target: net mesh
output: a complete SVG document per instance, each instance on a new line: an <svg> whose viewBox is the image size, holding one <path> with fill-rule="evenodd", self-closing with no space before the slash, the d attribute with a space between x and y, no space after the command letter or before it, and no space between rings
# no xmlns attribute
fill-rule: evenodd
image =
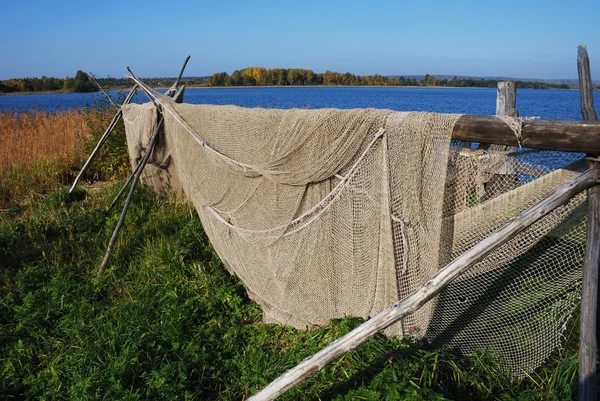
<svg viewBox="0 0 600 401"><path fill-rule="evenodd" d="M307 110L249 109L243 107L178 104L159 94L165 124L143 180L158 192L171 191L187 197L198 211L207 235L228 269L243 281L250 297L262 307L265 321L283 323L299 328L327 323L332 317L357 316L368 318L415 291L445 265L553 190L581 173L580 155L526 150L486 149L476 144L451 141L451 133L459 115L399 112L373 109L338 110L334 109ZM428 342L458 347L464 353L483 348L494 348L516 374L536 368L561 344L566 323L578 301L585 242L585 196L578 196L486 257L426 305L389 329L386 333L402 335L418 332ZM147 146L159 115L154 105L125 105L124 115L130 158L135 168Z"/></svg>

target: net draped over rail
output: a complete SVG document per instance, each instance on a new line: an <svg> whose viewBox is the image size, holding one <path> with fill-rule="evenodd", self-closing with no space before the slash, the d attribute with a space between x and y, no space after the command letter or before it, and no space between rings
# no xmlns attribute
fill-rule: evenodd
<svg viewBox="0 0 600 401"><path fill-rule="evenodd" d="M415 291L443 266L486 237L517 214L580 173L580 166L560 152L534 152L518 155L475 148L472 144L451 142L451 133L459 115L367 109L338 110L254 109L231 106L177 104L164 96L157 94L165 125L142 179L160 193L171 191L188 198L197 210L210 241L229 270L243 281L250 297L262 307L265 321L283 323L299 328L327 323L330 319L348 316L370 317ZM561 343L566 323L578 301L585 237L585 197L579 196L485 258L432 301L391 328L387 333L403 335L417 331L430 342L455 346L465 352L488 347L496 349L515 372L528 371L540 365ZM149 143L160 113L152 104L124 106L124 117L130 157L135 168Z"/></svg>

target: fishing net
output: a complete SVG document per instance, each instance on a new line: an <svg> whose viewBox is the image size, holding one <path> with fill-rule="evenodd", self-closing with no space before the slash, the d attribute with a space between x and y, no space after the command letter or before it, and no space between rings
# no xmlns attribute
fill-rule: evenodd
<svg viewBox="0 0 600 401"><path fill-rule="evenodd" d="M151 104L124 106L124 118L132 167L138 164L162 113L165 125L142 179L159 193L170 191L188 198L199 214L210 241L229 270L243 281L250 297L264 309L264 322L276 322L303 328L327 323L330 319L353 315L368 318L418 289L443 266L508 222L511 218L581 172L578 156L555 152L492 150L469 143L451 141L451 133L459 115L367 109L340 110L256 109L228 106L178 104L158 94L161 113ZM495 348L514 372L528 371L540 365L561 343L566 323L578 301L585 237L584 196L578 196L485 258L426 305L388 330L388 334L404 335L416 332L428 342L457 347L465 353L482 348Z"/></svg>

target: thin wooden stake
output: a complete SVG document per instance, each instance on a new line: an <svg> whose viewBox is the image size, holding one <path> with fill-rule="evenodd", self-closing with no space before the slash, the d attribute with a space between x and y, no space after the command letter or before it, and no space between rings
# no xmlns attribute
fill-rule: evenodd
<svg viewBox="0 0 600 401"><path fill-rule="evenodd" d="M156 103L154 99L149 92L150 91L147 91L145 87L139 84L138 82L139 82L137 78L133 73L129 66L126 66L127 69L134 81L135 82L137 83L146 95L150 101L151 102L152 102L154 106L158 108L158 104Z"/></svg>
<svg viewBox="0 0 600 401"><path fill-rule="evenodd" d="M119 108L103 135L101 137L96 146L84 164L82 168L76 177L68 193L70 194L73 192L84 173L88 168L95 157L118 123L122 115L122 108ZM123 103L124 106L129 103L135 94L137 90L137 83L132 89Z"/></svg>
<svg viewBox="0 0 600 401"><path fill-rule="evenodd" d="M596 400L597 384L597 344L598 284L598 268L600 261L600 186L596 186L587 190L588 201L586 251L584 262L583 271L580 324L580 350L579 373L579 400L584 401Z"/></svg>
<svg viewBox="0 0 600 401"><path fill-rule="evenodd" d="M109 95L102 87L98 82L95 77L91 72L88 72L87 74L90 79L94 82L106 97L114 108L118 110L119 108L120 107L116 105L113 100Z"/></svg>
<svg viewBox="0 0 600 401"><path fill-rule="evenodd" d="M153 150L155 145L164 121L162 114L161 114L155 131L152 137L149 145L144 156L140 162L140 167L135 174L125 203L119 219L112 235L106 252L102 262L97 272L97 275L102 274L106 267L113 247L125 218L128 208L130 204L137 184L141 174Z"/></svg>
<svg viewBox="0 0 600 401"><path fill-rule="evenodd" d="M361 344L408 314L415 311L440 292L452 281L492 252L558 207L568 203L574 196L592 186L597 184L599 176L596 165L570 182L561 186L535 205L522 212L497 231L450 263L440 270L437 275L423 285L420 289L361 325L314 355L306 359L294 368L287 371L257 394L247 400L262 401L274 399L308 378L331 362L354 349Z"/></svg>
<svg viewBox="0 0 600 401"><path fill-rule="evenodd" d="M122 187L109 206L106 211L106 214L110 213L131 181L138 171L140 169L141 163L138 163L138 164L129 176L125 183Z"/></svg>
<svg viewBox="0 0 600 401"><path fill-rule="evenodd" d="M579 395L580 401L587 401L596 400L597 382L597 324L598 312L597 308L598 298L598 272L600 261L600 187L596 186L587 190L588 209L586 249L583 272L580 326ZM593 103L593 90L587 46L581 44L578 48L578 69L582 115L584 120L597 121L597 116ZM595 161L590 164L597 164ZM587 155L592 157L597 155Z"/></svg>

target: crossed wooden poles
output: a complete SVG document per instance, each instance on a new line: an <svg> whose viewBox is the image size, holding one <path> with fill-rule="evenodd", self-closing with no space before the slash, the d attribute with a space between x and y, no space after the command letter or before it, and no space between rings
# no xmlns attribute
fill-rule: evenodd
<svg viewBox="0 0 600 401"><path fill-rule="evenodd" d="M142 158L108 208L107 213L114 207L130 183L131 185L119 219L110 240L103 260L96 273L98 275L102 274L106 267L111 253L123 223L141 174L149 159L155 146L164 121L161 113L159 113L159 120L147 149ZM99 87L111 103L117 110L111 122L75 179L69 191L69 195L73 192L84 173L90 165L122 117L123 113L122 107L130 103L138 88L142 89L157 108L159 108L151 95L143 84L137 84L139 82L129 67L127 68L136 83L126 98L121 107L117 106L109 95L98 83L93 74L88 75ZM171 97L178 103L182 102L185 89L185 85L179 87L182 76L190 57L188 56L183 65L176 81L165 94Z"/></svg>

